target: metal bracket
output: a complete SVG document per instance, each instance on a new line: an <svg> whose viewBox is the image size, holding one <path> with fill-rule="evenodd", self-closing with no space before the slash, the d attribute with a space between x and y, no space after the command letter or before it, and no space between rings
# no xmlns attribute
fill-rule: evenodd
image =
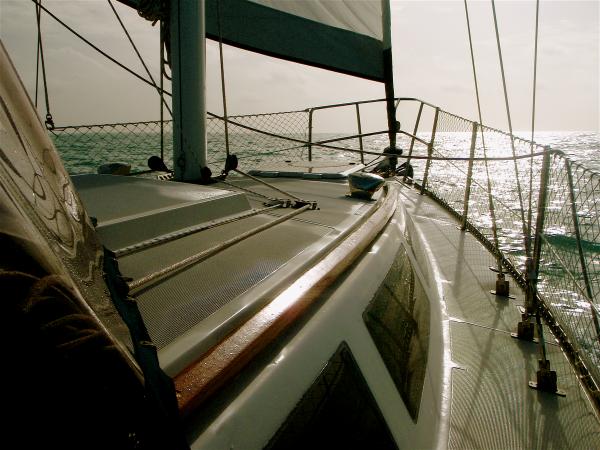
<svg viewBox="0 0 600 450"><path fill-rule="evenodd" d="M522 321L518 323L517 332L515 333L511 333L511 337L521 340L531 342L537 343L540 341L534 337L535 331L535 324L529 320L530 316L526 312L522 312Z"/></svg>
<svg viewBox="0 0 600 450"><path fill-rule="evenodd" d="M539 343L539 338L534 337L535 331L535 323L531 322L531 319L535 312L522 306L517 306L521 314L521 320L518 324L516 333L511 333L512 337L522 340L537 343Z"/></svg>
<svg viewBox="0 0 600 450"><path fill-rule="evenodd" d="M509 293L509 281L505 279L505 275L499 272L496 281L496 290L490 290L491 293L497 296L507 298L514 299L517 298Z"/></svg>
<svg viewBox="0 0 600 450"><path fill-rule="evenodd" d="M536 381L529 381L528 385L532 388L541 391L555 394L564 397L566 396L566 392L557 388L557 376L556 371L550 370L550 360L538 360L539 369L536 373Z"/></svg>

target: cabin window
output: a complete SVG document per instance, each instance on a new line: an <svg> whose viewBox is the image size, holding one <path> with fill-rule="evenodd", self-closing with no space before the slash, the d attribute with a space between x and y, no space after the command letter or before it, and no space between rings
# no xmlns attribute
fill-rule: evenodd
<svg viewBox="0 0 600 450"><path fill-rule="evenodd" d="M363 314L363 318L381 356L413 420L417 421L421 397L424 383L428 352L430 309L428 300L420 282L416 279L406 250L402 247L379 289Z"/></svg>
<svg viewBox="0 0 600 450"><path fill-rule="evenodd" d="M342 343L310 387L265 448L270 450L281 449L350 448L397 449L395 442L347 344Z"/></svg>

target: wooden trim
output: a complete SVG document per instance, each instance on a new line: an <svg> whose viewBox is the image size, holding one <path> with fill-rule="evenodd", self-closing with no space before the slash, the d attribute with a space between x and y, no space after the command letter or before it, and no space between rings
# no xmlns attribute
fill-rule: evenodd
<svg viewBox="0 0 600 450"><path fill-rule="evenodd" d="M392 186L385 186L385 198L378 208L353 232L319 262L306 272L267 305L236 330L199 359L174 378L181 415L185 416L189 414L236 375L261 351L272 342L289 326L305 312L323 293L366 249L385 226L395 211L397 202L397 189Z"/></svg>

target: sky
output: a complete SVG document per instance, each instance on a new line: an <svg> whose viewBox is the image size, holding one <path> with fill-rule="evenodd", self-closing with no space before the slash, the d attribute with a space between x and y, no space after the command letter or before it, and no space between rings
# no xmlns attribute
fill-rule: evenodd
<svg viewBox="0 0 600 450"><path fill-rule="evenodd" d="M470 119L478 119L463 1L391 0L395 96L421 98L445 110ZM539 131L585 130L600 131L600 4L599 0L577 1L541 1L538 57L535 129ZM159 100L155 91L91 50L45 14L42 22L51 111L57 125L152 120L159 118ZM382 84L276 59L225 46L224 53L229 115L304 109L313 106L385 97ZM496 6L513 130L531 129L535 10L534 0L507 1L497 0ZM508 125L490 0L468 0L484 124L506 130ZM140 73L144 72L107 2L103 0L44 0L43 4L74 28L116 59ZM0 36L31 95L35 93L36 29L34 4L26 0L0 0ZM116 7L154 76L158 77L159 29L139 17L135 11L115 2ZM218 114L222 112L217 43L207 41L207 109ZM347 122L323 114L319 123L320 131L353 131L352 111L347 110ZM363 129L382 129L383 111L365 108Z"/></svg>

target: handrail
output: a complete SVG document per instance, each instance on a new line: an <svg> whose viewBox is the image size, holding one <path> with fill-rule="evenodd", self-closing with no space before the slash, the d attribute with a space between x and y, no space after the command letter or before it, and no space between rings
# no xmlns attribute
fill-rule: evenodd
<svg viewBox="0 0 600 450"><path fill-rule="evenodd" d="M175 377L174 382L179 395L178 400L180 412L184 417L191 413L244 368L257 353L261 351L289 327L294 320L306 313L319 297L335 280L346 269L352 265L388 222L396 209L398 195L393 186L386 186L382 195L368 213L357 225L336 238L340 244L328 253L285 290L270 300L266 306L205 354Z"/></svg>

